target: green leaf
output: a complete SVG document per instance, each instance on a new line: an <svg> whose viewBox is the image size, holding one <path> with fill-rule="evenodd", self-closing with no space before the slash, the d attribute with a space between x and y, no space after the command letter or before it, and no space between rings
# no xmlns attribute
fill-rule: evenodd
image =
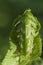
<svg viewBox="0 0 43 65"><path fill-rule="evenodd" d="M37 60L41 56L41 53L42 53L42 43L39 32L41 27L41 26L38 20L35 16L33 16L33 14L31 12L30 8L30 9L25 11L24 14L18 17L16 20L14 20L13 27L10 34L9 41L12 41L10 43L11 44L10 46L11 51L9 49L6 55L4 60L3 60L2 65L6 65L7 64L7 65L14 65L15 62L18 63L18 64L15 64L15 65L18 65L19 64L19 65L27 65L29 63L30 64L32 61ZM16 62L17 59L15 58L18 57L19 59L18 59L18 62ZM12 63L10 64L10 62ZM15 57L16 54L16 57ZM11 43L12 43L12 44ZM16 60L15 59L16 59ZM14 62L14 63L13 63ZM7 63L8 63L8 64Z"/></svg>
<svg viewBox="0 0 43 65"><path fill-rule="evenodd" d="M18 56L16 52L15 54L16 48L17 48L15 44L13 44L10 40L10 48L9 48L3 61L2 60L2 65L15 65L19 64L19 56Z"/></svg>

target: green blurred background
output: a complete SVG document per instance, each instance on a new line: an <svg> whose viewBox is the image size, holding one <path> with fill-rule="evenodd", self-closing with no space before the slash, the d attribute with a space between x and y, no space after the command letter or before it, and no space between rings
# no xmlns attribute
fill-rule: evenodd
<svg viewBox="0 0 43 65"><path fill-rule="evenodd" d="M24 11L25 9L29 9L29 7L32 11L33 15L37 17L41 24L41 27L40 34L42 38L42 43L43 41L43 0L0 0L0 63L4 57L6 53L8 48L9 48L9 45L8 40L10 32L12 28L12 24L14 19L17 17L19 16L17 15L21 15ZM41 57L43 60L43 51ZM42 59L41 63L43 62L43 61ZM37 63L36 65L38 65ZM41 64L40 64L40 65L41 65ZM43 64L42 64L42 65L43 65Z"/></svg>

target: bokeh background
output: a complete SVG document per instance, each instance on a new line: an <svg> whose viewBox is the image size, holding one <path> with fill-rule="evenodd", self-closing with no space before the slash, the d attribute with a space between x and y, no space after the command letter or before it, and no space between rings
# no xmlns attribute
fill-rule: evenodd
<svg viewBox="0 0 43 65"><path fill-rule="evenodd" d="M4 57L6 53L8 48L9 48L9 45L8 40L10 32L12 28L12 24L14 19L17 17L19 16L17 15L21 15L24 11L25 9L29 9L30 8L33 14L33 15L37 17L41 24L41 27L40 34L42 38L42 49L43 47L43 0L0 0L0 64L1 62ZM36 62L38 63L34 62L33 65L39 65L37 64L42 65L43 65L43 49L42 52L41 59L42 57L41 62Z"/></svg>

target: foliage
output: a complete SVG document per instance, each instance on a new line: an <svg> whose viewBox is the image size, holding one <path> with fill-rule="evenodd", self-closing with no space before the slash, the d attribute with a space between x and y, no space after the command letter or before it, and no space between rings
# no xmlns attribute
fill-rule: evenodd
<svg viewBox="0 0 43 65"><path fill-rule="evenodd" d="M39 22L35 16L33 16L33 13L32 15L30 8L29 10L25 10L25 11L22 15L15 19L12 26L13 26L13 27L10 33L9 38L9 42L10 46L1 64L4 65L28 65L26 64L30 65L33 64L31 63L36 61L40 58L42 51L42 41L40 37L39 31L40 31L41 26Z"/></svg>

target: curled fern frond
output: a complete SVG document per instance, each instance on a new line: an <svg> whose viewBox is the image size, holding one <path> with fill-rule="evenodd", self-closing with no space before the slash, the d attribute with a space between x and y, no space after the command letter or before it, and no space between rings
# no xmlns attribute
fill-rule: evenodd
<svg viewBox="0 0 43 65"><path fill-rule="evenodd" d="M42 52L42 42L40 37L40 34L39 33L41 26L37 18L33 16L33 15L30 10L26 10L24 13L24 14L18 17L16 20L14 20L13 27L11 31L11 34L10 34L10 40L11 40L11 42L13 42L13 47L12 47L12 44L10 48L12 49L13 48L13 50L12 51L8 50L7 54L10 54L9 56L6 55L7 57L5 57L6 58L6 60L3 60L2 65L11 65L11 64L4 64L3 62L5 62L8 61L7 63L9 63L9 60L11 60L12 62L15 62L15 60L14 60L16 57L14 57L15 56L15 52L18 52L16 54L18 56L19 59L18 60L19 65L27 65L28 63L30 63L36 59L39 58ZM11 54L12 53L12 56L9 58L9 57ZM14 45L16 45L16 47L14 47ZM7 57L8 57L8 60L7 60ZM12 65L14 65L13 63L12 63ZM15 64L15 65L18 65L18 64ZM14 53L12 53L14 51ZM12 61L11 59L13 59ZM15 51L14 50L15 50Z"/></svg>

